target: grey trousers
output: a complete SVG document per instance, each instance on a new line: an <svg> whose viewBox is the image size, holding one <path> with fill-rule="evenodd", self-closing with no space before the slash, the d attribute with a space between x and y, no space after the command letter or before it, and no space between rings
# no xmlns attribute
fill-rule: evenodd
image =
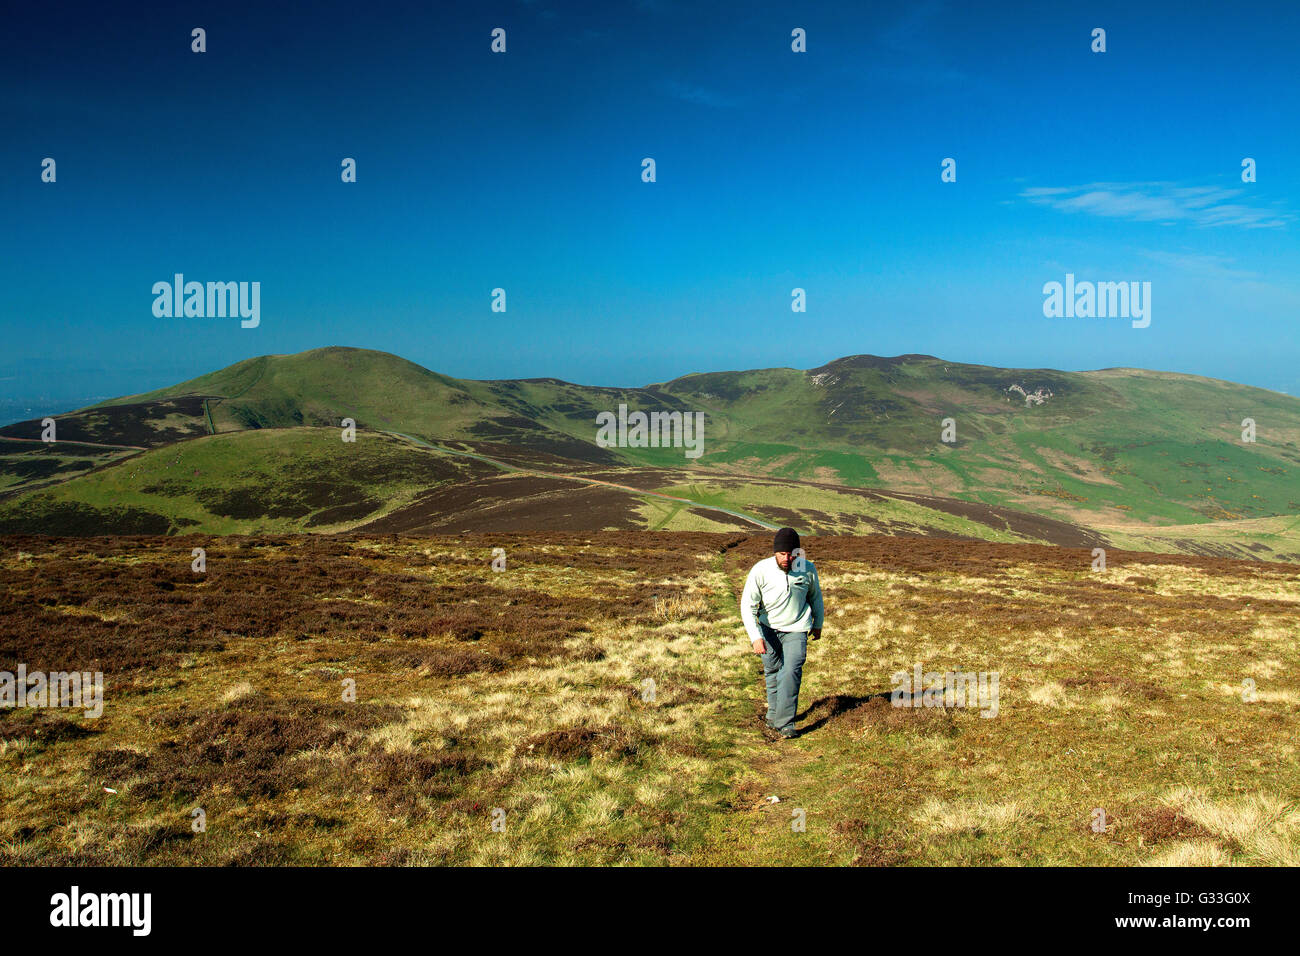
<svg viewBox="0 0 1300 956"><path fill-rule="evenodd" d="M808 633L804 631L782 632L759 624L767 650L761 657L764 671L768 704L767 723L781 732L793 726L798 707L798 698L803 666L806 658Z"/></svg>

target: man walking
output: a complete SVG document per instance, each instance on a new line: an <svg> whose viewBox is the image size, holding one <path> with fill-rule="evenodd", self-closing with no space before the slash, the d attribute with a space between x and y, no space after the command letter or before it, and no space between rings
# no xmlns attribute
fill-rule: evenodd
<svg viewBox="0 0 1300 956"><path fill-rule="evenodd" d="M816 568L803 555L798 534L791 528L782 528L775 534L774 555L755 564L748 574L740 602L742 619L755 653L762 655L768 705L766 720L768 728L788 739L799 736L795 724L803 665L806 657L808 636L819 640L824 620L823 598Z"/></svg>

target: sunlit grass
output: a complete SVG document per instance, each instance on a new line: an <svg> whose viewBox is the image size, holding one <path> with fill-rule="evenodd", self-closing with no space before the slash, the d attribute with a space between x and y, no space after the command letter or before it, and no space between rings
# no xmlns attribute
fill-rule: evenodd
<svg viewBox="0 0 1300 956"><path fill-rule="evenodd" d="M510 541L508 571L490 571L494 542L481 539L329 539L213 549L211 578L191 580L186 549L169 542L59 560L60 542L0 559L13 609L36 607L54 569L114 567L91 596L96 615L60 614L67 597L47 606L49 634L108 661L105 717L0 711L0 861L215 864L610 864L713 863L1297 865L1300 843L1296 733L1300 720L1299 578L1293 569L1208 562L1126 564L1118 552L1104 575L1064 551L825 538L812 544L829 611L823 640L810 643L801 698L803 738L771 744L761 734L762 684L734 602L744 575L763 547L721 548L737 536L645 539L538 535ZM999 674L997 717L972 708L893 708L877 698L919 662L925 671ZM148 628L173 606L190 608L169 631ZM96 629L111 616L130 637L115 645ZM271 610L284 620L264 634L252 629ZM190 827L196 806L208 815L205 833ZM355 681L356 702L344 702L343 680ZM150 591L158 577L176 581L172 590Z"/></svg>

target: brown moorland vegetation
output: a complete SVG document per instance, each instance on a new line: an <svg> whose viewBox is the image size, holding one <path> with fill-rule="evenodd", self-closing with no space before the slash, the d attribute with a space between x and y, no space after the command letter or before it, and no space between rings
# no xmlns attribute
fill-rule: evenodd
<svg viewBox="0 0 1300 956"><path fill-rule="evenodd" d="M809 644L798 741L770 743L763 736L759 669L739 626L736 598L749 564L769 553L768 535L626 532L508 534L57 538L8 535L0 561L0 671L103 671L103 717L68 709L0 708L0 862L11 864L658 863L968 864L1288 864L1300 862L1295 741L1300 712L1300 566L1112 551L1097 572L1090 549L911 538L813 538L805 542L825 584L828 614L824 640ZM926 671L998 672L997 716L969 707L891 707L892 675L921 663ZM192 570L194 547L206 548L206 571ZM806 814L806 830L791 829L792 811Z"/></svg>

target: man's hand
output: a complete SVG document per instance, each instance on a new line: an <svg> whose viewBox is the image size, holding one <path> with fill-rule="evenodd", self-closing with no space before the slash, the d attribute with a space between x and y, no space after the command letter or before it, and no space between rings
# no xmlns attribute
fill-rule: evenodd
<svg viewBox="0 0 1300 956"><path fill-rule="evenodd" d="M767 650L764 640L760 638L759 640L753 642L752 646L755 654L765 654Z"/></svg>
<svg viewBox="0 0 1300 956"><path fill-rule="evenodd" d="M821 638L822 628L814 628L810 630L809 635L812 640L818 640Z"/></svg>

